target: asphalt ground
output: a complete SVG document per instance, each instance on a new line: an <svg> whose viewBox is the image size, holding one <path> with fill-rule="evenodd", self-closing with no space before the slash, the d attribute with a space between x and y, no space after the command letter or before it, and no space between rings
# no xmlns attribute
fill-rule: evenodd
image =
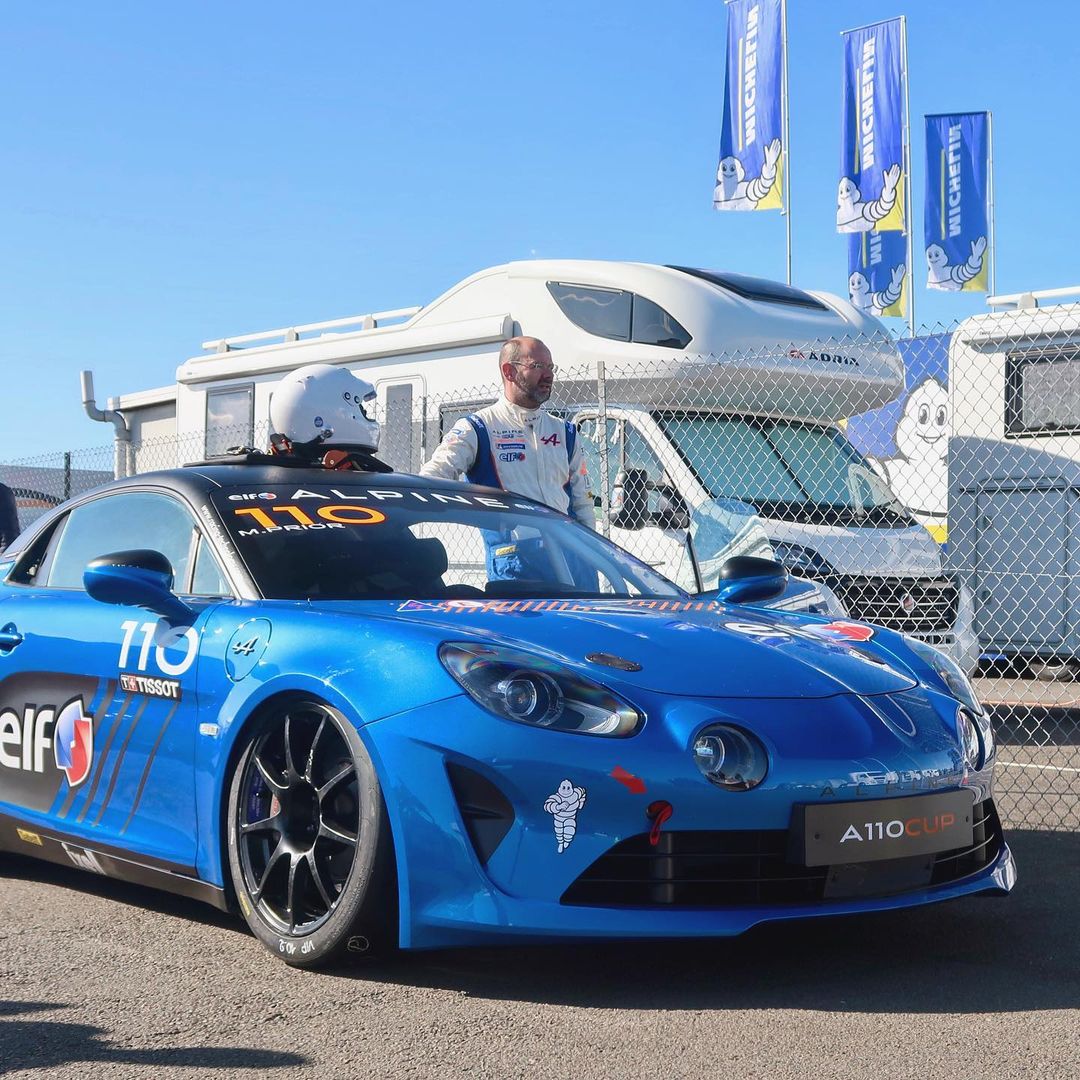
<svg viewBox="0 0 1080 1080"><path fill-rule="evenodd" d="M1004 714L997 789L1021 877L1008 898L970 898L913 910L761 927L738 939L446 951L412 954L323 974L294 971L263 950L240 921L188 900L11 855L0 859L0 1074L13 1077L291 1076L302 1077L550 1077L568 1080L602 1077L924 1078L1080 1077L1080 832L1054 823L1080 802L1080 746L1045 744L1043 724L1032 739Z"/></svg>
<svg viewBox="0 0 1080 1080"><path fill-rule="evenodd" d="M1074 930L1080 881L1080 835L1015 829L1010 836L1022 877L1009 898L972 898L916 910L761 928L736 940L469 950L405 955L391 963L320 974L290 970L263 949L238 922L193 902L19 858L6 862L0 886L0 1073L15 1076L143 1077L233 1075L241 1077L613 1077L923 1078L1074 1077L1080 1074L1080 941Z"/></svg>

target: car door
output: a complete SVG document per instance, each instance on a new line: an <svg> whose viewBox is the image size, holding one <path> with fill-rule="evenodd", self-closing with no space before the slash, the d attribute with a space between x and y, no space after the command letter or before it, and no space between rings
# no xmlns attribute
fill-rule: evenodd
<svg viewBox="0 0 1080 1080"><path fill-rule="evenodd" d="M600 437L606 438L608 462L608 507L613 503L616 477L627 469L640 469L650 484L650 508L654 509L657 502L655 492L666 480L663 466L643 435L630 420L608 418L603 436L600 432L598 419L592 416L580 420L581 443L592 491L598 494L602 484L602 472L600 458ZM696 591L696 582L685 539L685 531L660 528L651 520L634 529L619 527L617 519L609 524L608 533L610 539L688 591Z"/></svg>
<svg viewBox="0 0 1080 1080"><path fill-rule="evenodd" d="M174 625L143 609L97 602L82 587L82 572L93 558L121 550L150 549L163 553L173 567L177 593L190 592L202 540L188 506L164 491L141 490L110 493L78 504L20 558L8 578L10 588L0 606L0 797L5 812L87 845L69 849L74 863L95 870L87 850L134 849L178 873L195 866L196 836L193 755L198 709L198 657L202 630L216 597L187 597L195 617L188 624Z"/></svg>

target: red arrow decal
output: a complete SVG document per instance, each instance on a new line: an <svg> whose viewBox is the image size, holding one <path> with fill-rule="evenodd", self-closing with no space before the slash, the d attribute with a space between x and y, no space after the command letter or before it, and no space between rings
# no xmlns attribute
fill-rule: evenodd
<svg viewBox="0 0 1080 1080"><path fill-rule="evenodd" d="M644 794L646 790L646 786L643 780L636 776L628 772L620 766L616 766L610 774L612 778L625 785L632 794Z"/></svg>

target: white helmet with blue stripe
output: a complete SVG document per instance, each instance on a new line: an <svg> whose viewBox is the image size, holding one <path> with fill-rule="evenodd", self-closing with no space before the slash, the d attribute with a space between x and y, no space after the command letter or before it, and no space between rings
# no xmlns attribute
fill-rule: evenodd
<svg viewBox="0 0 1080 1080"><path fill-rule="evenodd" d="M313 364L299 368L283 377L271 395L269 407L271 427L274 434L284 435L293 445L301 446L309 444L374 452L378 447L381 426L367 414L366 405L376 397L372 384L345 368L326 364Z"/></svg>

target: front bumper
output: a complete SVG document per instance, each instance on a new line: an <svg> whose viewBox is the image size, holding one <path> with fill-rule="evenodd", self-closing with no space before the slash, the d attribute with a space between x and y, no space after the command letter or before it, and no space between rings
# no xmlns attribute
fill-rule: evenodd
<svg viewBox="0 0 1080 1080"><path fill-rule="evenodd" d="M385 789L398 862L402 947L422 948L563 939L721 936L738 934L762 922L915 906L984 891L1009 892L1016 870L1003 837L990 862L965 877L896 894L775 903L761 902L711 906L577 903L569 891L605 854L650 830L649 806L667 801L674 811L662 828L683 833L789 829L793 805L821 799L865 800L969 787L974 802L990 806L990 771L963 775L949 739L932 740L924 715L918 753L878 720L869 720L860 699L851 696L809 701L676 699L657 697L639 702L649 719L640 734L622 741L534 729L490 717L465 697L450 698L361 728ZM724 719L750 727L764 738L770 752L770 774L760 787L748 792L722 792L699 775L688 749L702 724ZM950 710L949 700L920 693L921 706Z"/></svg>

